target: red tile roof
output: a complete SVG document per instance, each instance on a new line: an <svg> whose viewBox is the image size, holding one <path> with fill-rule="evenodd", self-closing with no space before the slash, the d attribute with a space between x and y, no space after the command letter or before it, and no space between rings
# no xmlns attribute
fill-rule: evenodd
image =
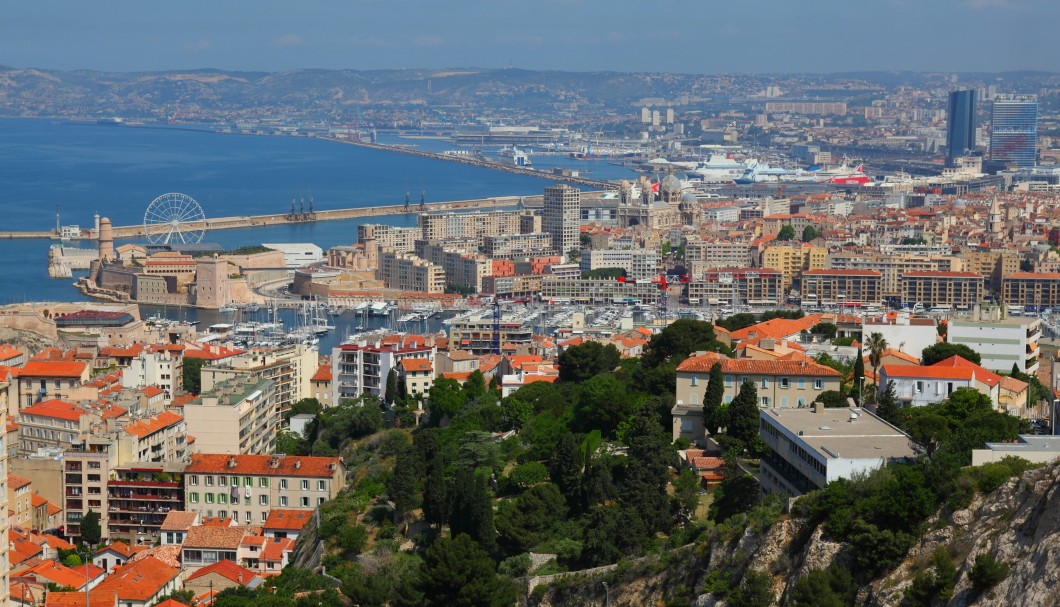
<svg viewBox="0 0 1060 607"><path fill-rule="evenodd" d="M424 358L405 358L400 361L402 369L406 372L428 372L432 371L432 367L430 361Z"/></svg>
<svg viewBox="0 0 1060 607"><path fill-rule="evenodd" d="M170 566L156 558L149 556L138 560L131 561L117 569L90 591L91 595L111 596L117 595L120 600L145 602L153 598L172 580L180 575L180 570Z"/></svg>
<svg viewBox="0 0 1060 607"><path fill-rule="evenodd" d="M243 538L248 532L247 527L234 527L204 526L200 525L190 528L182 545L183 549L194 548L230 548L234 550L238 548Z"/></svg>
<svg viewBox="0 0 1060 607"><path fill-rule="evenodd" d="M9 344L0 344L0 360L5 361L25 355L22 351L15 347Z"/></svg>
<svg viewBox="0 0 1060 607"><path fill-rule="evenodd" d="M255 577L255 573L229 560L222 560L200 569L186 579L186 581L191 581L205 576L211 574L216 574L238 584L245 585Z"/></svg>
<svg viewBox="0 0 1060 607"><path fill-rule="evenodd" d="M313 510L285 509L272 509L269 514L267 519L262 526L264 530L280 530L297 531L302 529L311 519L313 514Z"/></svg>
<svg viewBox="0 0 1060 607"><path fill-rule="evenodd" d="M85 414L85 410L73 403L57 400L49 400L25 408L20 411L20 415L30 415L54 419L60 419L68 421L75 421Z"/></svg>
<svg viewBox="0 0 1060 607"><path fill-rule="evenodd" d="M135 421L125 426L124 431L141 439L162 430L179 424L184 421L183 417L173 412L165 411L156 416L141 420Z"/></svg>
<svg viewBox="0 0 1060 607"><path fill-rule="evenodd" d="M329 363L328 364L320 365L318 369L311 379L311 381L332 381L332 369Z"/></svg>
<svg viewBox="0 0 1060 607"><path fill-rule="evenodd" d="M59 592L51 591L46 593L45 603L45 607L86 607L86 598L84 592ZM115 607L115 602L114 595L106 596L90 592L88 607Z"/></svg>
<svg viewBox="0 0 1060 607"><path fill-rule="evenodd" d="M906 271L903 276L907 278L920 277L931 278L929 277L950 278L984 279L984 275L971 272L934 271Z"/></svg>
<svg viewBox="0 0 1060 607"><path fill-rule="evenodd" d="M84 373L87 367L86 363L67 361L39 360L32 360L24 365L19 374L22 377L39 377L80 379Z"/></svg>
<svg viewBox="0 0 1060 607"><path fill-rule="evenodd" d="M10 490L16 490L31 484L32 480L17 474L8 472L8 486Z"/></svg>
<svg viewBox="0 0 1060 607"><path fill-rule="evenodd" d="M334 470L342 461L337 457L294 456L280 457L262 455L194 454L185 469L185 474L206 473L220 473L238 475L330 477L334 474Z"/></svg>
<svg viewBox="0 0 1060 607"><path fill-rule="evenodd" d="M33 577L42 582L53 582L60 586L65 586L76 589L80 589L84 587L86 580L85 573L76 571L52 560L46 560L32 567L12 572L12 577Z"/></svg>
<svg viewBox="0 0 1060 607"><path fill-rule="evenodd" d="M264 546L259 556L260 561L282 562L284 553L288 553L293 551L295 543L291 538L277 538L275 539L270 539Z"/></svg>
<svg viewBox="0 0 1060 607"><path fill-rule="evenodd" d="M842 375L834 369L814 362L789 360L772 360L730 359L715 353L707 353L702 355L689 357L677 367L677 372L709 373L715 363L721 363L723 374L734 375L770 375L832 377L838 378Z"/></svg>

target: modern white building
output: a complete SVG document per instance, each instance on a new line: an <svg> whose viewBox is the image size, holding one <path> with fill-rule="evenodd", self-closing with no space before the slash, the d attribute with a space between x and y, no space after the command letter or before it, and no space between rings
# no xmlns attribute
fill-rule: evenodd
<svg viewBox="0 0 1060 607"><path fill-rule="evenodd" d="M900 313L893 317L866 317L862 323L862 342L866 342L871 334L876 333L881 334L888 344L888 348L920 359L924 349L936 344L938 340L937 322L933 318L913 318L907 313Z"/></svg>
<svg viewBox="0 0 1060 607"><path fill-rule="evenodd" d="M385 396L387 378L391 369L397 370L402 360L410 358L420 358L426 360L433 369L436 351L435 347L409 338L402 343L388 343L363 341L342 345L332 350L332 402L338 404L344 399L354 399L365 393L374 395L381 398Z"/></svg>
<svg viewBox="0 0 1060 607"><path fill-rule="evenodd" d="M283 253L286 267L291 270L310 264L322 261L324 260L324 251L317 245L310 243L263 243L262 246Z"/></svg>
<svg viewBox="0 0 1060 607"><path fill-rule="evenodd" d="M760 437L768 448L768 453L761 460L760 482L763 494L780 493L795 497L823 487L829 482L878 469L890 463L915 457L909 437L886 422L859 408L828 408L817 406L811 409L764 409L760 411Z"/></svg>
<svg viewBox="0 0 1060 607"><path fill-rule="evenodd" d="M1008 318L1004 319L976 320L953 319L948 324L947 341L954 344L964 344L981 355L981 366L994 371L1009 372L1016 365L1022 372L1033 374L1038 370L1040 350L1038 343L1042 337L1041 320L1036 318Z"/></svg>
<svg viewBox="0 0 1060 607"><path fill-rule="evenodd" d="M930 366L910 365L883 365L880 369L880 385L884 386L893 381L895 394L899 401L914 406L923 406L946 400L958 388L972 388L989 397L992 403L999 403L1001 377L986 369L958 357L953 357Z"/></svg>

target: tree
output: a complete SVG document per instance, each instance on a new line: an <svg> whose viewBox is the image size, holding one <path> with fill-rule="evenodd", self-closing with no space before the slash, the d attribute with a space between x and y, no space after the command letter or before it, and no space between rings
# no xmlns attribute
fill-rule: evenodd
<svg viewBox="0 0 1060 607"><path fill-rule="evenodd" d="M751 570L746 570L742 583L728 597L727 604L731 607L770 607L775 602L775 596L771 588L772 582L768 575Z"/></svg>
<svg viewBox="0 0 1060 607"><path fill-rule="evenodd" d="M634 510L651 532L669 530L672 523L666 489L669 478L668 472L674 456L670 439L659 421L659 417L650 407L642 406L633 417L627 437L627 460L621 495L623 502Z"/></svg>
<svg viewBox="0 0 1060 607"><path fill-rule="evenodd" d="M582 383L579 398L575 408L575 421L578 428L585 430L597 429L609 436L613 436L619 424L627 419L636 405L636 396L630 393L626 386L611 373L605 373L596 376Z"/></svg>
<svg viewBox="0 0 1060 607"><path fill-rule="evenodd" d="M632 509L616 504L594 507L584 518L585 537L581 555L585 566L596 566L613 563L622 558L632 556L639 552L647 533L643 529L643 522Z"/></svg>
<svg viewBox="0 0 1060 607"><path fill-rule="evenodd" d="M398 377L396 368L391 368L387 375L385 391L385 401L387 405L392 406L397 398L398 392Z"/></svg>
<svg viewBox="0 0 1060 607"><path fill-rule="evenodd" d="M476 369L468 376L463 385L462 390L465 403L474 402L486 396L488 392L484 376L481 371Z"/></svg>
<svg viewBox="0 0 1060 607"><path fill-rule="evenodd" d="M708 517L715 522L720 523L735 515L749 511L758 501L761 489L758 481L750 475L745 474L726 478L714 492L713 500L709 508Z"/></svg>
<svg viewBox="0 0 1060 607"><path fill-rule="evenodd" d="M852 393L855 397L856 402L861 406L863 399L862 391L865 375L864 362L862 350L859 348L856 360L854 364L852 376Z"/></svg>
<svg viewBox="0 0 1060 607"><path fill-rule="evenodd" d="M398 454L393 471L387 482L387 494L399 512L403 514L408 512L416 506L418 495L418 488L422 467L415 451L409 447Z"/></svg>
<svg viewBox="0 0 1060 607"><path fill-rule="evenodd" d="M978 365L981 363L981 356L976 352L966 345L946 342L941 342L926 348L922 351L922 365L929 366L955 355L970 361Z"/></svg>
<svg viewBox="0 0 1060 607"><path fill-rule="evenodd" d="M466 403L459 382L450 378L441 378L434 381L428 393L428 404L430 411L431 425L437 426L441 421L443 417L453 418Z"/></svg>
<svg viewBox="0 0 1060 607"><path fill-rule="evenodd" d="M850 573L846 568L834 563L826 569L812 569L793 586L789 603L790 607L845 607L855 604L857 588Z"/></svg>
<svg viewBox="0 0 1060 607"><path fill-rule="evenodd" d="M740 440L745 446L750 447L758 437L759 421L759 411L757 389L754 383L750 381L744 381L737 395L729 405L729 419L727 425L727 433L734 438Z"/></svg>
<svg viewBox="0 0 1060 607"><path fill-rule="evenodd" d="M584 279L609 279L613 280L626 277L627 273L625 268L600 268L586 272L580 276Z"/></svg>
<svg viewBox="0 0 1060 607"><path fill-rule="evenodd" d="M567 506L564 497L556 485L549 483L541 483L533 486L516 499L504 502L499 510L496 518L499 541L508 554L518 554L529 550L546 539L552 529L566 516Z"/></svg>
<svg viewBox="0 0 1060 607"><path fill-rule="evenodd" d="M101 528L99 515L94 511L90 509L84 516L81 521L80 528L82 542L90 546L94 546L98 545L101 539Z"/></svg>
<svg viewBox="0 0 1060 607"><path fill-rule="evenodd" d="M449 522L452 535L466 534L491 555L496 549L496 535L491 496L483 475L476 475L469 467L463 467L458 470L452 489L452 501Z"/></svg>
<svg viewBox="0 0 1060 607"><path fill-rule="evenodd" d="M847 397L840 392L835 390L829 390L820 393L815 400L827 408L839 408L848 406Z"/></svg>
<svg viewBox="0 0 1060 607"><path fill-rule="evenodd" d="M568 251L566 256L569 263L579 263L581 256L581 250L578 248L573 248Z"/></svg>
<svg viewBox="0 0 1060 607"><path fill-rule="evenodd" d="M724 346L717 339L712 325L707 322L689 319L679 319L668 326L660 333L652 337L642 357L642 364L648 368L654 368L667 361L681 361L688 357L692 352L701 351L720 351Z"/></svg>
<svg viewBox="0 0 1060 607"><path fill-rule="evenodd" d="M835 338L838 332L838 328L834 323L826 322L821 322L810 328L810 333L816 335L822 335L830 340Z"/></svg>
<svg viewBox="0 0 1060 607"><path fill-rule="evenodd" d="M725 424L723 404L724 396L724 378L721 364L716 362L711 369L704 397L703 412L704 422L707 432L711 435L718 433L721 427Z"/></svg>
<svg viewBox="0 0 1060 607"><path fill-rule="evenodd" d="M1008 565L999 562L991 555L984 553L980 553L975 558L973 566L969 576L973 588L980 594L994 587L1009 575L1010 569Z"/></svg>
<svg viewBox="0 0 1060 607"><path fill-rule="evenodd" d="M792 241L795 237L795 232L794 227L789 224L785 224L787 225L782 226L777 235L776 238L777 241Z"/></svg>
<svg viewBox="0 0 1060 607"><path fill-rule="evenodd" d="M521 489L526 489L543 482L548 478L548 469L544 464L538 461L531 461L516 466L511 469L508 474L508 479L511 484Z"/></svg>
<svg viewBox="0 0 1060 607"><path fill-rule="evenodd" d="M200 358L196 358L184 357L182 363L182 384L184 389L189 392L196 394L200 393L201 389L201 370L206 361Z"/></svg>
<svg viewBox="0 0 1060 607"><path fill-rule="evenodd" d="M423 605L430 607L509 607L517 601L517 591L514 585L505 578L497 575L495 565L489 554L465 534L460 534L452 539L440 538L427 549L415 587L422 595Z"/></svg>
<svg viewBox="0 0 1060 607"><path fill-rule="evenodd" d="M506 428L520 430L534 414L534 409L532 404L520 399L513 395L502 400L500 404L501 410L501 416ZM546 383L544 382L534 382L537 383Z"/></svg>
<svg viewBox="0 0 1060 607"><path fill-rule="evenodd" d="M580 382L585 381L599 374L613 371L619 364L621 357L619 352L615 346L611 344L604 345L595 341L589 341L568 348L558 357L559 375L560 379L566 382Z"/></svg>
<svg viewBox="0 0 1060 607"><path fill-rule="evenodd" d="M865 344L869 351L869 361L873 368L873 374L879 390L879 369L882 360L883 354L887 349L889 345L881 333L874 332L866 339Z"/></svg>
<svg viewBox="0 0 1060 607"><path fill-rule="evenodd" d="M801 238L804 243L810 242L818 238L820 235L819 231L812 225L807 225L803 230Z"/></svg>
<svg viewBox="0 0 1060 607"><path fill-rule="evenodd" d="M66 567L73 568L78 567L82 565L82 560L80 555L73 553L75 554L70 554L65 557L62 562Z"/></svg>
<svg viewBox="0 0 1060 607"><path fill-rule="evenodd" d="M427 476L423 497L423 506L424 516L427 522L440 527L448 520L448 495L447 486L444 474L444 465L440 456L436 455L429 460L429 472Z"/></svg>
<svg viewBox="0 0 1060 607"><path fill-rule="evenodd" d="M899 414L901 407L896 395L894 381L888 381L886 387L878 397L876 413L879 417L893 424L897 423Z"/></svg>

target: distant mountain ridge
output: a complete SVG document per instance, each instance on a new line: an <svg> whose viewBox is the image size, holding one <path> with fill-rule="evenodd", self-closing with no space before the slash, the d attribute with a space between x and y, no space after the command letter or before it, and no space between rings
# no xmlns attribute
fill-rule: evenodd
<svg viewBox="0 0 1060 607"><path fill-rule="evenodd" d="M629 109L642 99L672 100L680 96L726 102L730 96L744 98L774 82L787 92L839 82L867 88L940 82L946 75L938 73L890 72L854 72L842 74L795 74L791 75L643 73L538 71L514 68L469 68L353 70L300 69L278 72L238 71L203 69L143 72L68 71L0 66L0 114L22 116L84 117L119 116L144 119L194 117L235 118L253 111L316 117L355 115L362 108L416 108L444 106L551 113L611 108ZM1037 71L989 75L989 80L1015 89L1040 87L1045 82L1057 82L1057 75Z"/></svg>

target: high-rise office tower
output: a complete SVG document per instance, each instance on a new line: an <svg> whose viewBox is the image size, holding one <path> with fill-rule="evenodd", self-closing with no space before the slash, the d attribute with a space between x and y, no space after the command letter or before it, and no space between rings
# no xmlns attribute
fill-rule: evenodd
<svg viewBox="0 0 1060 607"><path fill-rule="evenodd" d="M947 144L947 166L953 166L955 158L966 154L975 149L976 139L976 114L977 90L960 90L949 93Z"/></svg>
<svg viewBox="0 0 1060 607"><path fill-rule="evenodd" d="M556 254L565 257L571 250L579 247L580 217L580 190L565 184L561 184L545 188L543 199L543 214L542 229L551 236L553 249Z"/></svg>
<svg viewBox="0 0 1060 607"><path fill-rule="evenodd" d="M1037 126L1038 106L1036 95L998 95L993 101L990 149L990 160L1016 165L1021 168L1034 166L1036 161Z"/></svg>

